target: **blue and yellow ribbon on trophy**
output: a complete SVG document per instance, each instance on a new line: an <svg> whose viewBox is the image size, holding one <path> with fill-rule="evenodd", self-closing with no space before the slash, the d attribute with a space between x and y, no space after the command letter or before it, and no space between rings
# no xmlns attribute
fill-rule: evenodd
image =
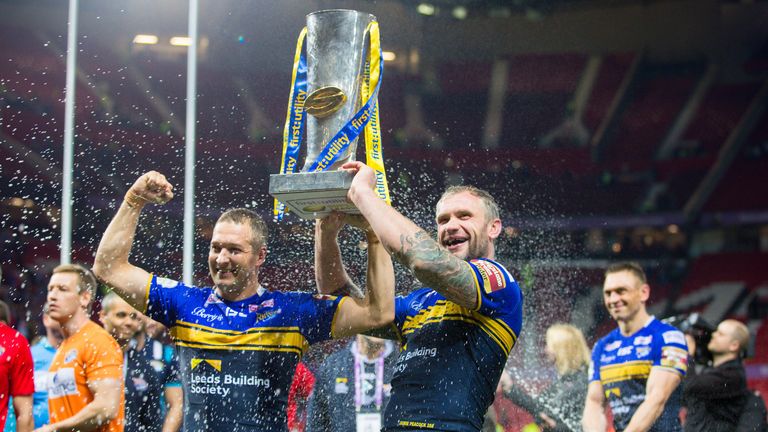
<svg viewBox="0 0 768 432"><path fill-rule="evenodd" d="M378 96L383 74L383 62L378 21L373 21L367 24L365 32L369 45L366 53L360 92L361 107L325 145L316 157L308 165L306 172L319 172L326 171L345 154L350 145L362 135L365 139L366 163L376 172L376 191L380 198L391 204L383 157L378 102ZM298 39L294 59L290 94L284 130L280 174L288 174L299 173L298 159L304 140L304 132L307 113L320 117L332 114L347 99L342 91L334 87L320 88L308 95L308 88L306 48L307 27L301 31ZM281 221L288 208L284 204L275 199L274 216Z"/></svg>

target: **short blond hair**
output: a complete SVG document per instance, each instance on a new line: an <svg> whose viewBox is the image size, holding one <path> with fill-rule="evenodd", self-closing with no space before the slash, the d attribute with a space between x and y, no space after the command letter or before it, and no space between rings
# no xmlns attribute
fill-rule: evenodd
<svg viewBox="0 0 768 432"><path fill-rule="evenodd" d="M559 374L562 375L578 371L589 364L590 360L590 352L583 334L579 329L572 325L568 324L554 324L547 329L546 336L546 343L554 353L555 361L555 366Z"/></svg>
<svg viewBox="0 0 768 432"><path fill-rule="evenodd" d="M76 273L79 277L78 288L78 292L88 291L91 295L91 299L95 298L98 283L93 273L87 267L77 264L63 264L54 268L52 274L63 273Z"/></svg>

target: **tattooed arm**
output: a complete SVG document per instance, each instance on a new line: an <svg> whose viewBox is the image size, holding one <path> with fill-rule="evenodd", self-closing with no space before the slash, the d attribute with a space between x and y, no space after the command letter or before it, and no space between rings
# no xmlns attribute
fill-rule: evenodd
<svg viewBox="0 0 768 432"><path fill-rule="evenodd" d="M356 172L348 197L357 207L366 219L387 250L402 264L409 268L420 282L429 287L434 289L456 304L472 309L477 307L477 293L473 274L469 265L443 248L422 229L378 197L374 190L376 178L372 169L360 162L349 162L342 167Z"/></svg>

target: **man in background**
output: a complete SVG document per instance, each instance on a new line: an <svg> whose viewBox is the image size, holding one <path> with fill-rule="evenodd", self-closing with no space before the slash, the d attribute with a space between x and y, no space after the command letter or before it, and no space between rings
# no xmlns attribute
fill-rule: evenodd
<svg viewBox="0 0 768 432"><path fill-rule="evenodd" d="M160 432L162 425L162 419L160 399L162 388L160 378L141 351L137 351L134 337L141 326L138 312L115 294L111 292L104 297L100 316L104 329L108 331L121 347L123 353L125 374L125 432Z"/></svg>
<svg viewBox="0 0 768 432"><path fill-rule="evenodd" d="M709 431L714 432L735 430L738 424L748 396L746 373L741 360L749 342L749 331L743 323L735 320L723 320L714 331L707 347L713 358L712 366L703 369L700 373L696 373L696 368L690 368L688 376L684 382L684 400L688 410L686 418L685 431ZM694 352L696 348L689 345L689 352ZM690 338L688 344L693 342Z"/></svg>
<svg viewBox="0 0 768 432"><path fill-rule="evenodd" d="M183 417L183 393L177 354L173 346L168 343L167 329L160 323L151 319L144 314L138 313L140 328L134 338L136 342L136 350L142 352L160 378L163 388L161 403L163 415L162 432L176 432L181 429Z"/></svg>
<svg viewBox="0 0 768 432"><path fill-rule="evenodd" d="M658 320L647 313L646 304L651 293L644 270L637 263L625 262L611 265L606 269L603 290L604 305L619 327L597 342L593 350L589 374L589 384L582 422L585 432L606 431L605 402L609 402L613 415L615 429L624 432L648 431L667 432L682 430L678 416L680 409L680 391L678 386L687 369L688 353L684 334L675 328Z"/></svg>
<svg viewBox="0 0 768 432"><path fill-rule="evenodd" d="M382 413L391 395L391 380L398 353L393 342L359 334L347 347L336 352L326 358L319 369L314 389L310 399L307 420L307 432L338 431L376 431L380 429ZM366 425L379 426L371 428Z"/></svg>
<svg viewBox="0 0 768 432"><path fill-rule="evenodd" d="M21 334L9 326L10 316L9 308L5 303L0 301L0 425L5 425L9 404L9 397L13 398L13 406L16 417L16 430L20 432L30 432L34 427L32 412L32 395L34 391L32 358L28 342Z"/></svg>
<svg viewBox="0 0 768 432"><path fill-rule="evenodd" d="M48 391L50 424L40 427L36 432L50 432L62 430L83 430L103 432L122 432L124 407L123 370L123 356L120 347L111 335L89 319L90 306L97 287L96 279L88 269L79 265L67 264L55 268L48 285L47 301L50 317L59 323L64 337L52 361Z"/></svg>

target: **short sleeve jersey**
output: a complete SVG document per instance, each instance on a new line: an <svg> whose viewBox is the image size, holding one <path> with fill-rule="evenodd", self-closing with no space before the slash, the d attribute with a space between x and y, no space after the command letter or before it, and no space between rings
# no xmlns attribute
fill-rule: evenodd
<svg viewBox="0 0 768 432"><path fill-rule="evenodd" d="M55 423L73 416L94 400L94 396L88 386L89 382L105 379L114 379L120 382L120 405L117 417L108 423L95 429L100 432L120 432L124 430L124 418L123 353L116 341L103 329L92 321L88 322L74 334L63 340L51 363L48 386L50 423Z"/></svg>
<svg viewBox="0 0 768 432"><path fill-rule="evenodd" d="M273 292L262 290L252 297L236 302L225 301L210 287L200 288L151 275L147 290L147 315L167 326L178 347L179 363L184 393L184 426L186 431L286 431L287 400L293 373L300 358L310 344L330 339L332 326L338 306L346 298L291 292Z"/></svg>
<svg viewBox="0 0 768 432"><path fill-rule="evenodd" d="M600 381L614 417L614 425L618 431L626 428L638 407L645 399L646 383L652 368L660 368L684 376L687 370L688 357L686 341L683 333L671 326L661 322L652 317L646 325L631 336L624 337L618 328L597 342L593 350L589 374L591 381ZM678 417L680 406L681 387L679 385L666 403L664 410L650 431L677 431L682 430Z"/></svg>
<svg viewBox="0 0 768 432"><path fill-rule="evenodd" d="M520 332L522 324L522 293L511 274L499 263L486 259L477 259L466 262L474 276L478 307L471 310L453 303L431 288L420 289L405 297L397 297L395 303L395 324L403 345L393 374L391 399L385 410L383 430L434 429L449 431L476 431L481 429L484 415L493 400L496 387L503 368Z"/></svg>
<svg viewBox="0 0 768 432"><path fill-rule="evenodd" d="M29 345L26 339L21 334L4 323L0 321L0 425L5 425L9 404L9 397L16 396L30 396L34 393L33 370L33 363Z"/></svg>

